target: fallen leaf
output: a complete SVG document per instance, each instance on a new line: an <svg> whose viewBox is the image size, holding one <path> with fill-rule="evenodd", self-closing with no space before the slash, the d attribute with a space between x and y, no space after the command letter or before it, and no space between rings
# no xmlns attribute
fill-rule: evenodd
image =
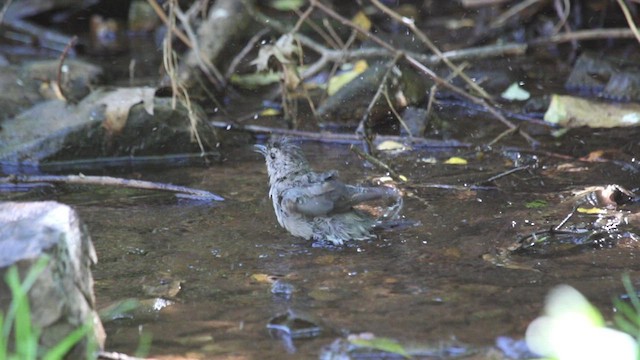
<svg viewBox="0 0 640 360"><path fill-rule="evenodd" d="M640 104L632 103L608 103L589 100L571 96L558 95L554 94L552 97L551 102L544 116L545 121L566 127L571 128L586 126L593 128L606 128L636 126L640 123Z"/></svg>
<svg viewBox="0 0 640 360"><path fill-rule="evenodd" d="M99 104L105 104L105 119L101 125L110 133L115 134L120 133L126 124L131 107L140 103L144 104L145 111L151 115L153 115L154 104L153 103L156 89L149 87L138 87L136 88L120 88L105 95Z"/></svg>
<svg viewBox="0 0 640 360"><path fill-rule="evenodd" d="M444 162L444 164L459 165L465 165L468 163L466 159L458 157L451 157Z"/></svg>

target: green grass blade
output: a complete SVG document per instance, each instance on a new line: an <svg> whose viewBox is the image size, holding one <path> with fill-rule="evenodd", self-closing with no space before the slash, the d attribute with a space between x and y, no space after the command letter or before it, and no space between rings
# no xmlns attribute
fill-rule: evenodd
<svg viewBox="0 0 640 360"><path fill-rule="evenodd" d="M30 307L27 295L20 284L19 275L16 267L11 267L8 270L5 278L12 294L12 303L15 320L14 319L15 353L24 359L35 359L37 354L37 349L38 337L34 335L34 330L31 323Z"/></svg>
<svg viewBox="0 0 640 360"><path fill-rule="evenodd" d="M11 280L21 288L25 297L28 292L44 269L49 261L50 257L47 255L42 255L30 269L21 286L20 284L19 275L15 266L10 268L5 275L5 281L9 285L9 281ZM20 300L21 299L14 296L7 312L4 325L2 328L2 336L8 339L12 324L14 323L15 313L15 308Z"/></svg>
<svg viewBox="0 0 640 360"><path fill-rule="evenodd" d="M80 340L87 335L92 328L92 325L86 324L77 328L69 334L54 347L49 350L42 358L44 360L58 360L63 358Z"/></svg>
<svg viewBox="0 0 640 360"><path fill-rule="evenodd" d="M8 352L7 341L8 339L1 334L0 335L0 359L7 359L8 357ZM0 329L4 328L3 327L4 317L1 311L0 314Z"/></svg>

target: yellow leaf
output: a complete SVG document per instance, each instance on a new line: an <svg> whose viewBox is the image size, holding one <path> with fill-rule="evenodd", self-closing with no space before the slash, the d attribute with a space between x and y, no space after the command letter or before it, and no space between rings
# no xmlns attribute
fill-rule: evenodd
<svg viewBox="0 0 640 360"><path fill-rule="evenodd" d="M260 113L261 116L276 116L281 114L281 111L277 109L273 108L269 108L262 110Z"/></svg>
<svg viewBox="0 0 640 360"><path fill-rule="evenodd" d="M272 283L273 281L272 276L271 276L267 274L258 273L251 275L251 280L255 281L259 283Z"/></svg>
<svg viewBox="0 0 640 360"><path fill-rule="evenodd" d="M459 165L464 165L468 164L467 160L463 158L457 157L451 157L444 162L444 164Z"/></svg>
<svg viewBox="0 0 640 360"><path fill-rule="evenodd" d="M361 11L360 11L352 18L352 22L360 27L365 30L370 30L372 24L368 16Z"/></svg>
<svg viewBox="0 0 640 360"><path fill-rule="evenodd" d="M585 214L603 214L607 212L606 209L596 208L597 207L587 208L579 207L577 210L577 212Z"/></svg>
<svg viewBox="0 0 640 360"><path fill-rule="evenodd" d="M363 72L368 68L368 63L364 60L360 60L354 64L352 70L346 71L334 76L330 79L329 79L327 91L328 95L330 96L334 94L341 88L345 85L350 82Z"/></svg>

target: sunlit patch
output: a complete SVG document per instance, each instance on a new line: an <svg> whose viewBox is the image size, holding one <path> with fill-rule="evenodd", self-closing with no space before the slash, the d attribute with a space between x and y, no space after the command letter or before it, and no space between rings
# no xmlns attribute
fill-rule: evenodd
<svg viewBox="0 0 640 360"><path fill-rule="evenodd" d="M538 317L528 327L526 333L526 343L533 353L553 359L564 360L574 359L578 360L601 359L633 360L637 359L637 345L634 339L628 334L606 327L602 315L583 295L573 288L567 285L560 285L551 291L547 298L543 316Z"/></svg>

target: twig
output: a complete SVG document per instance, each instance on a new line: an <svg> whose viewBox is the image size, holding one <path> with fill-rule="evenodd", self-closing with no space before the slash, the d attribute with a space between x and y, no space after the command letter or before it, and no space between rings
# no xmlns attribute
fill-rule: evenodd
<svg viewBox="0 0 640 360"><path fill-rule="evenodd" d="M377 90L370 102L360 121L356 130L356 134L360 135L365 142L366 146L365 150L368 154L372 154L371 147L371 143L372 139L371 135L369 131L370 128L367 123L369 119L372 110L379 98L382 93L386 87L388 77L394 67L401 56L402 56L399 52L391 61L386 64L387 69L381 80Z"/></svg>
<svg viewBox="0 0 640 360"><path fill-rule="evenodd" d="M294 34L298 32L301 25L306 22L310 28L314 30L321 38L334 48L340 48L339 43L334 40L330 35L326 33L313 21L309 17L314 8L313 6L310 6L302 13L298 10L295 11L299 18L295 25L290 31L291 34Z"/></svg>
<svg viewBox="0 0 640 360"><path fill-rule="evenodd" d="M405 25L437 56L451 69L455 72L458 67L452 63L449 59L443 56L443 54L435 44L430 39L425 33L421 31L415 26L415 22L411 19L404 17L393 11L378 0L370 0L374 5L383 12L395 20ZM488 99L492 97L476 83L467 76L464 72L460 72L459 75L469 86L484 98Z"/></svg>
<svg viewBox="0 0 640 360"><path fill-rule="evenodd" d="M67 45L64 49L59 58L56 81L54 89L62 101L68 102L68 98L66 97L63 89L62 78L62 71L65 60L69 52L75 45L78 39L78 36L73 36L70 40Z"/></svg>
<svg viewBox="0 0 640 360"><path fill-rule="evenodd" d="M387 164L371 155L366 153L362 150L356 146L351 145L350 150L369 162L373 165L386 172L395 180L401 182L406 182L406 178L400 175Z"/></svg>
<svg viewBox="0 0 640 360"><path fill-rule="evenodd" d="M528 169L531 167L527 165L528 166L522 166L516 167L493 176L484 181L480 182L483 183L489 183L506 176L511 174L517 172Z"/></svg>
<svg viewBox="0 0 640 360"><path fill-rule="evenodd" d="M212 121L209 123L214 127L226 130L244 131L256 134L276 134L305 139L314 141L347 144L359 144L363 141L358 135L352 134L322 133L280 128L274 128L256 125L248 125L240 126L226 122ZM472 145L454 140L435 140L420 138L407 139L406 137L382 135L376 135L376 141L393 141L403 143L407 143L414 147L433 148L468 148Z"/></svg>
<svg viewBox="0 0 640 360"><path fill-rule="evenodd" d="M632 16L627 6L624 2L623 0L617 0L618 3L621 9L630 28L636 38L637 41L640 42L640 34L636 26Z"/></svg>
<svg viewBox="0 0 640 360"><path fill-rule="evenodd" d="M206 200L219 201L224 201L222 197L207 191L169 184L137 180L126 179L102 176L66 175L67 176L47 175L36 176L26 175L11 175L11 176L0 178L0 183L10 183L14 184L25 183L56 183L73 184L110 186L163 191L178 193L177 196Z"/></svg>
<svg viewBox="0 0 640 360"><path fill-rule="evenodd" d="M471 101L484 107L496 118L511 129L516 128L516 126L508 120L497 110L483 99L472 95L460 88L448 82L439 76L433 71L412 56L402 52L390 44L368 31L363 29L317 0L311 0L311 3L328 15L347 26L352 28L367 37L371 40L389 51L393 54L400 54L410 65L428 76L436 82L457 94ZM519 134L525 138L531 145L536 145L538 142L525 132L519 129Z"/></svg>
<svg viewBox="0 0 640 360"><path fill-rule="evenodd" d="M526 0L518 3L511 7L506 11L497 17L491 23L489 27L493 29L500 27L510 18L521 12L527 8L535 4L540 2L542 0Z"/></svg>
<svg viewBox="0 0 640 360"><path fill-rule="evenodd" d="M12 2L12 0L7 0L2 7L2 8L0 11L0 24L2 24L4 20L4 17L8 9Z"/></svg>
<svg viewBox="0 0 640 360"><path fill-rule="evenodd" d="M528 46L545 46L551 44L556 44L560 43L584 40L610 39L613 38L633 38L636 36L630 28L612 28L610 29L599 29L575 31L570 33L564 33L552 36L535 39L528 42Z"/></svg>
<svg viewBox="0 0 640 360"><path fill-rule="evenodd" d="M197 37L189 22L189 18L180 8L177 0L172 0L171 5L173 9L172 13L176 15L175 16L180 22L184 28L191 42L192 46L191 48L196 58L199 69L204 73L212 84L219 90L225 86L225 79L222 74L214 64L207 58L203 58L200 49ZM175 23L173 22L174 26L175 28Z"/></svg>
<svg viewBox="0 0 640 360"><path fill-rule="evenodd" d="M553 230L557 231L561 229L575 213L577 211L577 207L574 207L570 213L565 216L565 217L558 225L553 228Z"/></svg>
<svg viewBox="0 0 640 360"><path fill-rule="evenodd" d="M514 133L514 132L518 130L518 128L509 128L501 133L497 136L491 141L487 144L487 146L491 146L495 144L501 140L503 138Z"/></svg>
<svg viewBox="0 0 640 360"><path fill-rule="evenodd" d="M225 74L225 79L230 79L230 78L236 70L241 60L251 51L255 44L259 39L270 31L269 28L264 28L259 31L250 39L239 53L235 55L230 64Z"/></svg>
<svg viewBox="0 0 640 360"><path fill-rule="evenodd" d="M172 32L189 48L193 48L193 45L189 39L190 38L181 31L181 30L174 26L170 26L171 21L170 21L165 13L156 0L147 0L148 4L152 7L155 12L168 29Z"/></svg>
<svg viewBox="0 0 640 360"><path fill-rule="evenodd" d="M553 34L556 34L564 27L567 32L570 32L570 29L567 23L571 10L571 5L570 0L554 0L554 6L557 13L560 18L559 22L554 27ZM564 7L560 6L560 1L562 1Z"/></svg>
<svg viewBox="0 0 640 360"><path fill-rule="evenodd" d="M389 96L388 91L384 91L384 96L388 106L400 124L405 130L408 134L409 138L413 138L413 134L402 117L398 112L395 107Z"/></svg>

